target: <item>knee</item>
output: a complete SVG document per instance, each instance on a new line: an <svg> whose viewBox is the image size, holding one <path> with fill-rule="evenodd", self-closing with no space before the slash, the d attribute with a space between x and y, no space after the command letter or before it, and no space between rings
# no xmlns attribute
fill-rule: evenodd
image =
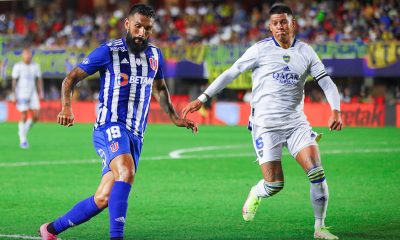
<svg viewBox="0 0 400 240"><path fill-rule="evenodd" d="M34 115L33 114L32 119L33 122L37 122L39 119L39 115Z"/></svg>
<svg viewBox="0 0 400 240"><path fill-rule="evenodd" d="M107 193L96 193L94 197L94 200L98 208L102 209L108 207L109 195L111 194Z"/></svg>
<svg viewBox="0 0 400 240"><path fill-rule="evenodd" d="M28 114L24 113L22 114L21 115L21 121L26 122L27 120L27 115Z"/></svg>
<svg viewBox="0 0 400 240"><path fill-rule="evenodd" d="M121 181L126 182L131 184L133 183L134 175L134 170L133 168L129 168L124 166L117 169L117 173L115 175L114 173L115 179L115 181Z"/></svg>
<svg viewBox="0 0 400 240"><path fill-rule="evenodd" d="M282 181L270 182L264 181L264 188L267 194L267 196L272 196L278 193L282 190L284 186L284 182Z"/></svg>

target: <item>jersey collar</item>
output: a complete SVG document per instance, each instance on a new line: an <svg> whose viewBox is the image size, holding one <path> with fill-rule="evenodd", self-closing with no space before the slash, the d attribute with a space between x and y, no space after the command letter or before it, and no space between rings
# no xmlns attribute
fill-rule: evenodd
<svg viewBox="0 0 400 240"><path fill-rule="evenodd" d="M272 38L274 42L277 47L281 47L274 37L272 35ZM296 39L295 37L292 43L291 47L294 47L297 41L297 37Z"/></svg>

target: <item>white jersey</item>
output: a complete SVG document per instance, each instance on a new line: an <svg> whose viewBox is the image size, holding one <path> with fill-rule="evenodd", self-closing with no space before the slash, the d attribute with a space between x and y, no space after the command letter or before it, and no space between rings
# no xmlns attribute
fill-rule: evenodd
<svg viewBox="0 0 400 240"><path fill-rule="evenodd" d="M17 79L16 92L18 96L26 98L31 96L32 94L37 93L36 88L36 78L41 78L42 76L41 70L39 65L33 62L29 63L31 64L26 64L22 61L17 63L13 66L12 73L12 77L13 79Z"/></svg>
<svg viewBox="0 0 400 240"><path fill-rule="evenodd" d="M309 74L314 77L317 81L327 76L324 66L313 49L307 44L295 39L291 47L287 49L281 48L274 38L270 37L259 42L250 47L233 65L232 68L236 68L241 73L247 70L252 70L252 85L251 112L250 121L259 126L270 128L290 128L297 125L302 122L308 124L306 117L303 111L304 101L304 87L306 79Z"/></svg>

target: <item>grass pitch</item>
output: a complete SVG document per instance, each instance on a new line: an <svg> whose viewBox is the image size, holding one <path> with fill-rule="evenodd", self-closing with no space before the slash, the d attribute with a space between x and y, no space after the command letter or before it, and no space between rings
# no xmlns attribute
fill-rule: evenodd
<svg viewBox="0 0 400 240"><path fill-rule="evenodd" d="M241 215L241 208L250 188L262 177L254 155L249 132L243 127L200 126L200 134L194 135L187 130L168 125L150 125L147 130L141 160L130 197L125 239L312 239L313 229L313 215L309 197L309 183L306 175L285 149L283 160L286 187L277 195L263 201L253 222L245 223ZM29 133L30 149L24 150L18 148L17 123L1 123L0 130L0 239L11 239L20 238L35 239L37 229L42 223L50 221L61 215L79 201L93 194L101 177L101 163L95 152L91 142L92 124L78 124L70 129L53 124L38 123ZM330 192L328 215L326 222L341 239L400 239L400 190L400 128L346 128L341 132L330 132L325 128L314 129L324 133L320 148ZM61 239L108 239L108 212L104 211L90 221L60 234Z"/></svg>

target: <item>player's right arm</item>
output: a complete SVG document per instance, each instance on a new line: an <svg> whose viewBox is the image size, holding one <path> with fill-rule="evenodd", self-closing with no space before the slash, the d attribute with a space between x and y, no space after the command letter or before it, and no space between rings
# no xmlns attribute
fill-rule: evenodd
<svg viewBox="0 0 400 240"><path fill-rule="evenodd" d="M220 75L216 79L197 99L191 102L182 110L183 118L186 118L187 113L192 113L199 110L203 104L207 101L213 96L223 89L243 72L254 67L257 61L258 57L258 50L257 45L254 45L248 49L230 68L226 70Z"/></svg>
<svg viewBox="0 0 400 240"><path fill-rule="evenodd" d="M12 71L12 102L16 103L16 91L17 79L19 76L19 71L17 65L14 65Z"/></svg>
<svg viewBox="0 0 400 240"><path fill-rule="evenodd" d="M73 125L74 119L71 103L73 90L76 84L88 76L98 71L110 62L109 51L108 47L104 44L94 50L76 67L69 73L63 81L62 86L61 93L61 97L62 109L57 118L57 122L62 125L69 127Z"/></svg>
<svg viewBox="0 0 400 240"><path fill-rule="evenodd" d="M88 74L79 67L75 67L66 77L62 82L61 97L62 108L60 113L58 114L57 121L60 124L69 127L73 125L74 121L74 116L72 110L71 102L73 90L77 83L82 80L88 76Z"/></svg>

